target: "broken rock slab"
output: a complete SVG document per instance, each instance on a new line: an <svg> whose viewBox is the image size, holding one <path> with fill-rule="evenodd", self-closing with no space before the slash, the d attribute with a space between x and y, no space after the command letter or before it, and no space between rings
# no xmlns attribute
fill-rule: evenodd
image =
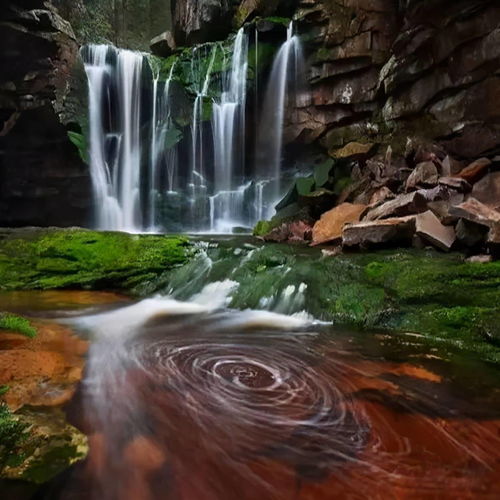
<svg viewBox="0 0 500 500"><path fill-rule="evenodd" d="M449 251L453 245L456 239L455 231L453 227L443 225L433 212L430 209L429 211L416 215L416 235L440 249L445 251Z"/></svg>
<svg viewBox="0 0 500 500"><path fill-rule="evenodd" d="M480 158L470 164L458 173L456 176L465 180L471 184L473 184L479 180L485 175L487 170L492 163L489 159L485 158Z"/></svg>
<svg viewBox="0 0 500 500"><path fill-rule="evenodd" d="M336 207L324 213L314 226L312 233L312 245L318 245L329 242L340 240L342 236L342 230L345 224L359 221L361 217L367 208L366 205L346 203L342 203Z"/></svg>
<svg viewBox="0 0 500 500"><path fill-rule="evenodd" d="M406 190L408 191L416 189L419 187L428 187L435 186L438 182L439 175L438 170L434 163L431 161L427 161L418 164L412 172L408 178L406 182Z"/></svg>
<svg viewBox="0 0 500 500"><path fill-rule="evenodd" d="M459 205L450 207L450 214L484 226L491 227L495 224L500 222L500 212L497 211L485 205L474 198L470 198Z"/></svg>
<svg viewBox="0 0 500 500"><path fill-rule="evenodd" d="M390 218L381 220L361 222L345 226L342 235L342 241L343 247L360 247L365 248L381 246L391 246L399 244L405 246L409 246L415 233L416 223L416 216L406 216L408 217Z"/></svg>
<svg viewBox="0 0 500 500"><path fill-rule="evenodd" d="M427 207L427 199L418 191L416 191L411 193L400 195L394 199L386 202L379 206L369 211L364 220L369 221L373 221L379 219L383 219L392 217L405 216L425 211Z"/></svg>
<svg viewBox="0 0 500 500"><path fill-rule="evenodd" d="M471 195L475 199L491 208L496 209L500 208L500 171L496 171L485 175L481 180L474 184Z"/></svg>
<svg viewBox="0 0 500 500"><path fill-rule="evenodd" d="M173 34L169 31L166 31L151 40L150 45L151 50L152 54L161 57L167 57L171 55L176 49L176 45Z"/></svg>

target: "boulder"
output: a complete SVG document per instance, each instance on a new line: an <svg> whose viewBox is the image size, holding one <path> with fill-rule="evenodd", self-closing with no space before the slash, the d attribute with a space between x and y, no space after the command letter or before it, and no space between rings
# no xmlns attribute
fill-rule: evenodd
<svg viewBox="0 0 500 500"><path fill-rule="evenodd" d="M491 208L496 209L500 208L500 171L487 174L479 181L474 184L471 195L475 199Z"/></svg>
<svg viewBox="0 0 500 500"><path fill-rule="evenodd" d="M428 211L417 215L416 220L416 235L429 242L434 246L445 251L449 251L456 239L455 231L453 227L443 225L433 212L430 210Z"/></svg>
<svg viewBox="0 0 500 500"><path fill-rule="evenodd" d="M345 224L359 221L361 217L366 210L366 205L346 203L341 204L321 216L320 220L315 223L312 233L313 245L317 245L338 240L342 238L342 230Z"/></svg>
<svg viewBox="0 0 500 500"><path fill-rule="evenodd" d="M155 55L161 57L168 57L173 53L176 48L176 46L173 34L169 31L167 31L152 39L150 43L151 52Z"/></svg>
<svg viewBox="0 0 500 500"><path fill-rule="evenodd" d="M457 206L452 206L450 209L450 214L490 228L493 224L500 222L500 212L497 211L481 203L477 200L473 198L469 198L468 200Z"/></svg>
<svg viewBox="0 0 500 500"><path fill-rule="evenodd" d="M458 173L456 176L465 180L471 184L473 184L483 177L488 169L492 163L489 159L485 158L480 158L470 164Z"/></svg>
<svg viewBox="0 0 500 500"><path fill-rule="evenodd" d="M439 175L436 165L431 161L427 161L418 164L412 172L408 178L406 182L406 190L408 191L413 190L419 187L428 187L435 186L438 182Z"/></svg>
<svg viewBox="0 0 500 500"><path fill-rule="evenodd" d="M427 207L427 201L425 196L419 191L400 195L393 200L388 201L377 207L369 211L364 219L370 221L398 216L404 216L425 211Z"/></svg>
<svg viewBox="0 0 500 500"><path fill-rule="evenodd" d="M372 221L361 222L345 226L342 235L342 241L343 247L359 247L366 248L390 245L400 245L409 246L415 233L416 223L416 216L408 216L406 217L394 218Z"/></svg>
<svg viewBox="0 0 500 500"><path fill-rule="evenodd" d="M450 215L449 211L450 207L449 201L435 201L428 203L428 207L438 218L442 224L447 225L453 225L457 223L458 219L456 216Z"/></svg>

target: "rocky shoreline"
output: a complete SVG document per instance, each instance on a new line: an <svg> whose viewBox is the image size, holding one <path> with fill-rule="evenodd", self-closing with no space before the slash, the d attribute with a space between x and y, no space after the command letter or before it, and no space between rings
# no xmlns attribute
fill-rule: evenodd
<svg viewBox="0 0 500 500"><path fill-rule="evenodd" d="M294 202L285 205L271 221L259 224L253 233L266 241L285 242L305 242L314 245L335 246L338 251L357 249L363 250L397 246L423 248L429 245L443 251L457 250L469 255L484 254L486 260L499 257L500 247L500 158L482 158L465 165L451 157L436 145L425 148L421 146L409 151L405 160L393 161L390 147L383 157L366 160L349 185L340 192L333 208L321 214L316 221L310 198L328 196L335 185L334 166L330 168L329 178L320 187L312 175L310 193L300 195L297 182L287 200Z"/></svg>

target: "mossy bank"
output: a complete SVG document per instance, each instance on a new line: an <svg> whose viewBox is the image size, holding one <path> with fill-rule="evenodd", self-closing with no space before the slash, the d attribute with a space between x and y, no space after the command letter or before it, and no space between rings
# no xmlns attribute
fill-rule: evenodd
<svg viewBox="0 0 500 500"><path fill-rule="evenodd" d="M4 232L0 241L0 288L4 290L72 288L100 290L117 290L138 296L145 296L158 292L172 295L181 300L187 300L209 283L229 279L238 283L228 306L238 309L268 309L289 314L305 310L319 319L368 331L410 332L425 336L430 342L450 344L473 351L481 358L495 362L500 362L500 262L484 263L469 263L459 254L442 254L434 251L402 250L324 257L319 249L273 244L263 244L249 237L235 237L210 241L193 241L185 237L99 232L77 229L17 230Z"/></svg>
<svg viewBox="0 0 500 500"><path fill-rule="evenodd" d="M45 289L108 289L126 291L132 294L145 293L151 280L156 280L163 273L187 262L192 252L192 248L185 237L146 235L133 235L115 232L99 232L80 229L22 229L20 230L6 230L0 234L0 290Z"/></svg>

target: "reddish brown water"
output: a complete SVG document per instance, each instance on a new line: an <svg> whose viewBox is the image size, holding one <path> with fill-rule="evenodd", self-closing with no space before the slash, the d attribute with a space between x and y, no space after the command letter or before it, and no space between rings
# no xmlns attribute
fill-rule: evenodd
<svg viewBox="0 0 500 500"><path fill-rule="evenodd" d="M88 354L83 383L67 409L70 421L89 435L90 451L88 458L49 487L39 498L54 500L252 500L407 499L500 499L500 378L498 369L475 360L472 354L460 355L429 347L413 336L389 336L367 332L353 333L322 327L298 331L278 331L233 313L211 314L201 316L156 318L143 327L126 328L134 322L130 316L121 319L113 335L99 330ZM29 300L31 310L69 309L92 304L91 297L55 295ZM21 310L25 299L17 298Z"/></svg>
<svg viewBox="0 0 500 500"><path fill-rule="evenodd" d="M416 342L410 337L397 339L339 332L327 329L320 332L277 332L265 329L223 328L220 316L199 320L161 320L122 343L106 340L92 347L84 385L72 408L72 419L90 436L90 454L86 463L74 473L61 498L69 499L174 500L242 500L415 499L500 498L500 397L496 369L458 359L443 359L443 355Z"/></svg>

